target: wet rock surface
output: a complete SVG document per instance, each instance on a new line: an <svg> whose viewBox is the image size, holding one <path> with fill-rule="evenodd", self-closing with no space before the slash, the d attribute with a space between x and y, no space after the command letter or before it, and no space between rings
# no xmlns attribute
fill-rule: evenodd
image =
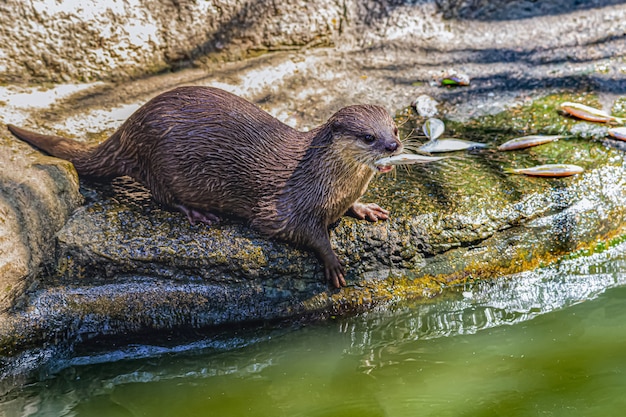
<svg viewBox="0 0 626 417"><path fill-rule="evenodd" d="M320 265L312 254L262 237L234 218L214 227L190 226L183 216L155 205L144 188L124 177L106 185L81 181L81 195L71 165L39 154L6 133L0 134L2 191L0 237L3 267L10 278L0 301L0 348L2 376L19 368L32 368L89 340L111 336L163 332L178 328L200 328L263 320L298 319L361 311L396 300L434 295L444 286L530 269L623 233L625 190L622 143L605 139L607 126L576 121L556 112L558 101L577 100L625 115L624 19L626 12L617 2L594 2L592 7L566 6L564 2L546 2L562 6L518 19L481 2L387 2L367 11L355 5L346 12L350 28L367 27L359 39L346 30L338 47L269 54L240 62L221 63L121 84L99 82L73 94L62 93L48 106L30 107L25 87L11 86L2 89L2 120L44 132L58 133L94 142L105 139L138 106L160 92L183 84L214 85L245 96L290 125L305 130L323 121L341 106L357 103L381 104L395 114L406 136L415 136L424 119L407 106L423 93L435 98L449 136L490 144L488 149L457 153L443 162L376 178L363 200L376 202L392 211L392 220L373 224L344 218L332 229L332 243L348 270L349 287L337 292L326 285ZM528 166L543 163L576 163L587 169L583 175L561 179L541 179L503 174L503 168ZM571 133L571 138L515 153L495 152L494 147L517 135ZM468 87L442 88L436 80L453 66L472 78ZM42 197L21 191L31 180ZM524 11L527 1L502 2Z"/></svg>

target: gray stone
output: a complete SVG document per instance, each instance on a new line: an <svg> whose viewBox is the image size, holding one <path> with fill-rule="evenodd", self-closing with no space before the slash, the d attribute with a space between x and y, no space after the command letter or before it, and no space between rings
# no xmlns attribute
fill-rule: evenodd
<svg viewBox="0 0 626 417"><path fill-rule="evenodd" d="M269 51L331 44L333 37L345 22L342 5L329 0L274 2L270 3L246 0L230 0L157 2L144 0L114 0L106 1L90 0L79 2L36 0L27 3L15 0L0 4L0 25L11 30L3 31L0 37L0 55L3 63L0 67L0 79L7 80L39 79L57 81L123 78L155 73L189 63L200 56L212 55L219 59L234 59Z"/></svg>
<svg viewBox="0 0 626 417"><path fill-rule="evenodd" d="M5 312L12 306L16 307L23 306L25 300L21 298L29 287L34 286L41 275L41 264L52 255L54 235L65 223L71 214L81 202L82 198L78 191L78 178L72 165L65 161L44 156L27 146L8 139L6 132L0 139L0 312Z"/></svg>

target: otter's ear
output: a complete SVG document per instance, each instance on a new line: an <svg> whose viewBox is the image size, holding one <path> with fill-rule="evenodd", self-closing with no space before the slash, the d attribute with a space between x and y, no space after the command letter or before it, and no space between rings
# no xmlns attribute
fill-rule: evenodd
<svg viewBox="0 0 626 417"><path fill-rule="evenodd" d="M335 133L339 131L342 130L342 124L341 122L337 120L333 120L330 125L331 130L334 134Z"/></svg>

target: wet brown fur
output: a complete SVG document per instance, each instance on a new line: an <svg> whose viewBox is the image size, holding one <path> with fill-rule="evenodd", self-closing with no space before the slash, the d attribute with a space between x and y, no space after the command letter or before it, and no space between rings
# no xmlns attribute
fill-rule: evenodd
<svg viewBox="0 0 626 417"><path fill-rule="evenodd" d="M107 140L96 146L89 146L70 139L34 133L9 125L9 129L19 138L52 155L71 161L80 175L103 178L128 175L145 184L151 191L156 200L170 207L178 207L194 220L189 211L206 214L202 219L210 223L216 213L229 214L248 219L253 227L268 236L282 239L314 250L325 264L327 277L337 286L343 282L343 271L330 245L327 227L351 209L360 217L375 220L386 216L364 215L362 210L365 206L357 202L375 173L374 160L400 152L401 147L394 122L384 109L369 105L349 106L338 111L324 124L308 132L294 130L244 99L219 89L207 87L181 87L159 95L140 108Z"/></svg>

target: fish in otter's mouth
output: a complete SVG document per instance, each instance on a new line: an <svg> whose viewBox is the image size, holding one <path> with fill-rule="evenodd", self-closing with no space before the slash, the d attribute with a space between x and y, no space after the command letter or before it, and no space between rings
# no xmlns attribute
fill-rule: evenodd
<svg viewBox="0 0 626 417"><path fill-rule="evenodd" d="M424 163L432 162L440 160L447 157L436 157L432 156L415 154L405 153L399 153L401 154L394 155L376 160L374 164L379 172L384 173L388 172L392 170L394 165L406 165Z"/></svg>

